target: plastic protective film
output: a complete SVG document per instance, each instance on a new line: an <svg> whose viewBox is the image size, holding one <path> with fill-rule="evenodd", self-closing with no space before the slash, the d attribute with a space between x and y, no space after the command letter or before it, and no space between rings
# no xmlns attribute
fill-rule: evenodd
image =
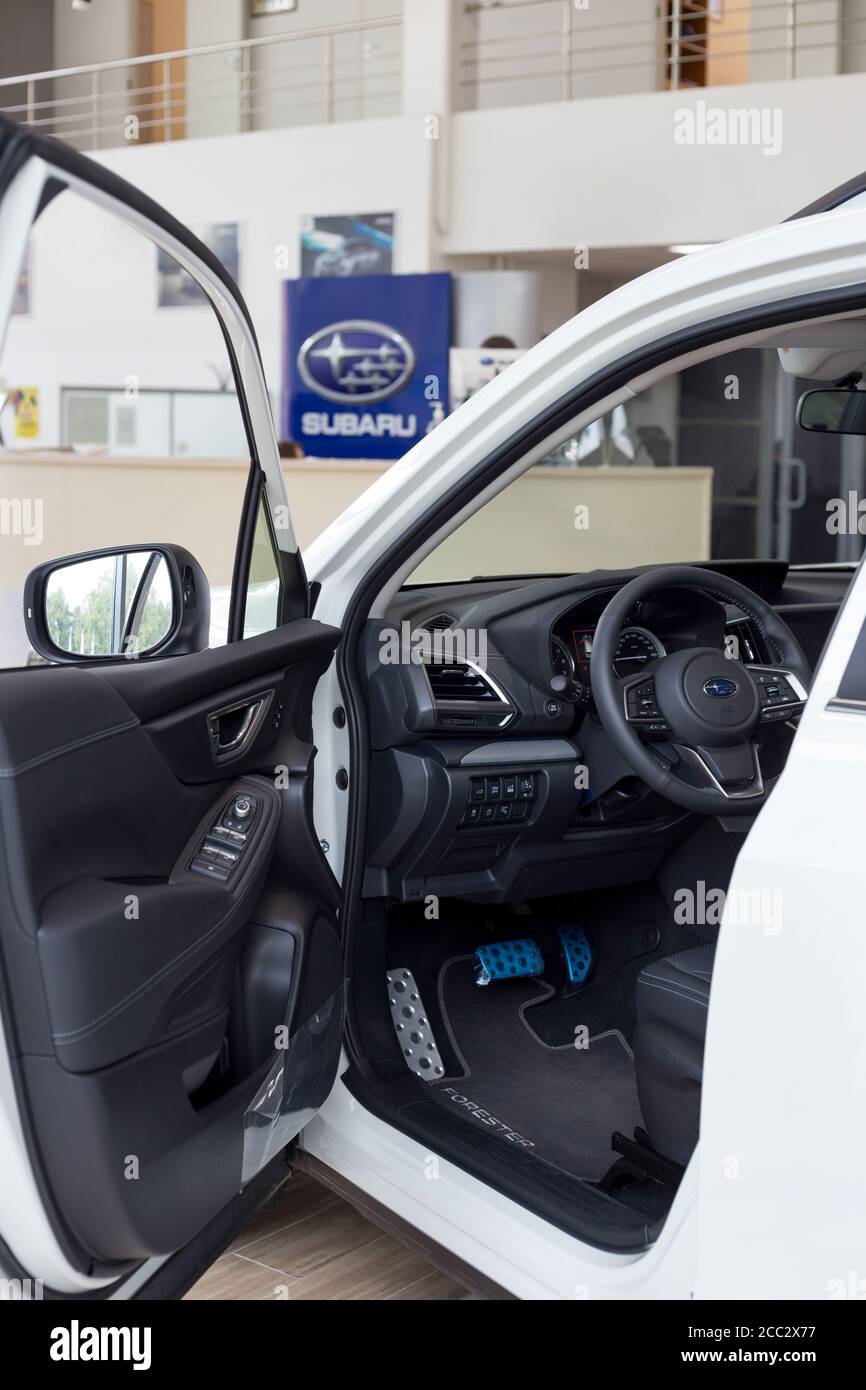
<svg viewBox="0 0 866 1390"><path fill-rule="evenodd" d="M291 1038L284 1047L274 1047L274 1060L266 1078L244 1115L242 1187L260 1171L294 1138L323 1105L333 1085L340 1056L346 996L346 981Z"/></svg>

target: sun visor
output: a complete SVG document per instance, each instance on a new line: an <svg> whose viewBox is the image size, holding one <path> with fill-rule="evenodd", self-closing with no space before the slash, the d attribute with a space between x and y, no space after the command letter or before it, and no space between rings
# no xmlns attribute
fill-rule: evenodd
<svg viewBox="0 0 866 1390"><path fill-rule="evenodd" d="M827 381L838 380L852 373L866 369L866 321L861 317L851 318L811 325L793 326L786 332L774 335L781 365L786 374L802 378Z"/></svg>
<svg viewBox="0 0 866 1390"><path fill-rule="evenodd" d="M789 375L801 378L829 381L834 381L864 369L866 365L866 348L836 347L780 347L778 351L782 369Z"/></svg>

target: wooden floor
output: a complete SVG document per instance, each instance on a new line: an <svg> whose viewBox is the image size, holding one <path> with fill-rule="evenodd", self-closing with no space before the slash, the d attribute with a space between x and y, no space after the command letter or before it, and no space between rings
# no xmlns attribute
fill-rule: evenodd
<svg viewBox="0 0 866 1390"><path fill-rule="evenodd" d="M448 1301L474 1299L478 1297L440 1272L421 1255L400 1244L319 1183L304 1174L294 1173L269 1204L185 1296L192 1300L386 1301L427 1300Z"/></svg>

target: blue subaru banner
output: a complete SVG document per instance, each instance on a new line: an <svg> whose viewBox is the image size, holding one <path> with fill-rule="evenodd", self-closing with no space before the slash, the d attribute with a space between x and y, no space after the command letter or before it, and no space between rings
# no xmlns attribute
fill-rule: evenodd
<svg viewBox="0 0 866 1390"><path fill-rule="evenodd" d="M450 276L445 273L418 275L375 275L294 280L286 283L284 351L283 434L301 444L307 456L380 459L398 459L442 419L447 409L450 336Z"/></svg>

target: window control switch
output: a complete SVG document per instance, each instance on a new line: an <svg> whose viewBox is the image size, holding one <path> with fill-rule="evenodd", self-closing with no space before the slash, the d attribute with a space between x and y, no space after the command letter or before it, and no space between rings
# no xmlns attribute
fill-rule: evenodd
<svg viewBox="0 0 866 1390"><path fill-rule="evenodd" d="M206 860L197 856L190 866L191 870L203 876L212 878L222 882L227 881L231 870L226 866Z"/></svg>

